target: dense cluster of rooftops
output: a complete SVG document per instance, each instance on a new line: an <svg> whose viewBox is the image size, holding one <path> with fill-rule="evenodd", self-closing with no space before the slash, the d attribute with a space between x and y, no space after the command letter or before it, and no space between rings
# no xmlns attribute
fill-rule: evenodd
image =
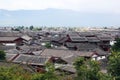
<svg viewBox="0 0 120 80"><path fill-rule="evenodd" d="M6 32L8 31L1 31L0 34L0 49L5 51L6 53L6 60L9 62L20 64L25 64L33 66L41 69L41 67L43 71L45 64L45 63L50 62L54 63L56 67L56 69L60 69L73 73L75 73L75 70L73 66L72 65L76 58L82 56L80 57L84 57L87 59L91 58L94 60L102 61L100 60L105 59L106 59L109 54L110 56L110 52L111 42L114 43L116 38L120 37L119 36L119 31L100 31L74 32L68 32L70 31L64 32L56 31L52 32L46 31L37 31L39 32L32 31L26 32L12 31ZM50 43L51 47L49 48L45 47L46 43ZM36 71L38 71L37 69Z"/></svg>

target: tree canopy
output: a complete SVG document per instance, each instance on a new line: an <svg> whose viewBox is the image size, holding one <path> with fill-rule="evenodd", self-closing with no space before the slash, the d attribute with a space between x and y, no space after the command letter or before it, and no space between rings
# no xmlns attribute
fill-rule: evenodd
<svg viewBox="0 0 120 80"><path fill-rule="evenodd" d="M0 60L5 60L5 57L6 55L4 51L0 50Z"/></svg>
<svg viewBox="0 0 120 80"><path fill-rule="evenodd" d="M116 80L120 80L120 52L112 52L112 53L109 57L108 69L108 73L109 73L116 78L114 79Z"/></svg>
<svg viewBox="0 0 120 80"><path fill-rule="evenodd" d="M33 75L29 73L24 70L23 69L23 68L19 66L14 65L12 66L7 66L9 67L3 66L1 66L0 69L0 80L31 80L31 76Z"/></svg>
<svg viewBox="0 0 120 80"><path fill-rule="evenodd" d="M34 73L30 73L30 72L25 70L22 66L18 65L4 66L0 66L0 80L62 80L59 78L58 77L55 73L55 69L53 65L54 64L48 63L46 65L47 72L43 73L38 73L40 72L36 73L38 72Z"/></svg>
<svg viewBox="0 0 120 80"><path fill-rule="evenodd" d="M50 42L46 42L45 45L46 48L51 48L51 43Z"/></svg>
<svg viewBox="0 0 120 80"><path fill-rule="evenodd" d="M116 80L120 80L120 38L118 38L117 37L116 42L111 48L111 55L109 55L108 60L108 73L115 78L113 79Z"/></svg>
<svg viewBox="0 0 120 80"><path fill-rule="evenodd" d="M77 59L74 64L77 72L77 76L76 80L112 80L112 77L110 75L103 73L100 71L100 67L99 62L95 61L90 59L91 60L86 60L82 57L81 57Z"/></svg>
<svg viewBox="0 0 120 80"><path fill-rule="evenodd" d="M32 25L28 28L31 30L35 29L34 28L34 26Z"/></svg>
<svg viewBox="0 0 120 80"><path fill-rule="evenodd" d="M116 43L112 46L111 50L115 52L120 52L120 39L118 39L120 38L116 39Z"/></svg>

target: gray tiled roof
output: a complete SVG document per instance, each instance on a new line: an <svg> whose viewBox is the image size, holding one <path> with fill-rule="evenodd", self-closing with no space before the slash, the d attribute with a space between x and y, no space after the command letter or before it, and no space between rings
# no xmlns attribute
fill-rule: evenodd
<svg viewBox="0 0 120 80"><path fill-rule="evenodd" d="M88 40L84 37L70 37L71 40L75 42L78 41L76 42L86 41Z"/></svg>
<svg viewBox="0 0 120 80"><path fill-rule="evenodd" d="M16 31L8 32L9 31L4 32L6 31L2 32L0 32L0 36L3 37L14 37L12 36L16 37L14 36L19 37L22 35L22 34Z"/></svg>
<svg viewBox="0 0 120 80"><path fill-rule="evenodd" d="M20 37L23 38L23 39L28 41L32 39L32 38L27 35L24 35Z"/></svg>
<svg viewBox="0 0 120 80"><path fill-rule="evenodd" d="M76 71L76 70L73 65L63 65L57 68L60 69L60 70L70 72L75 73Z"/></svg>
<svg viewBox="0 0 120 80"><path fill-rule="evenodd" d="M108 55L108 52L106 52L99 48L97 48L93 50L95 52L100 56Z"/></svg>
<svg viewBox="0 0 120 80"><path fill-rule="evenodd" d="M50 58L51 57L45 56L40 56L28 55L20 54L17 58L13 60L13 62L26 64L37 65L44 65Z"/></svg>
<svg viewBox="0 0 120 80"><path fill-rule="evenodd" d="M6 50L6 53L17 54L21 53L20 52L19 50L15 49L9 49L11 50Z"/></svg>
<svg viewBox="0 0 120 80"><path fill-rule="evenodd" d="M20 37L0 37L0 41L13 41L19 38Z"/></svg>
<svg viewBox="0 0 120 80"><path fill-rule="evenodd" d="M36 51L43 49L42 46L38 45L40 46L36 45L32 45L28 46L26 45L22 45L24 46L19 46L19 48L23 50L28 50L35 51L38 50Z"/></svg>
<svg viewBox="0 0 120 80"><path fill-rule="evenodd" d="M96 37L98 37L98 39L99 39L103 41L109 40L108 41L112 40L112 37L109 35L100 35Z"/></svg>
<svg viewBox="0 0 120 80"><path fill-rule="evenodd" d="M7 53L6 54L6 59L7 61L11 61L17 54Z"/></svg>
<svg viewBox="0 0 120 80"><path fill-rule="evenodd" d="M76 47L80 50L85 49L83 50L93 49L97 48L97 46L93 44L87 43L74 43L68 42L66 43L67 47L71 47L72 48Z"/></svg>
<svg viewBox="0 0 120 80"><path fill-rule="evenodd" d="M99 42L100 40L96 37L86 37L89 43L90 42Z"/></svg>
<svg viewBox="0 0 120 80"><path fill-rule="evenodd" d="M80 37L81 36L85 36L83 37L87 36L91 36L96 35L92 32L79 32Z"/></svg>
<svg viewBox="0 0 120 80"><path fill-rule="evenodd" d="M43 55L56 57L65 58L69 56L75 55L78 56L85 56L88 57L86 56L90 57L93 53L94 52L82 51L78 51L66 50L52 49L46 49L40 54Z"/></svg>
<svg viewBox="0 0 120 80"><path fill-rule="evenodd" d="M87 41L86 37L82 36L81 36L76 32L72 32L68 34L70 39L75 42L78 41L76 42L83 41Z"/></svg>
<svg viewBox="0 0 120 80"><path fill-rule="evenodd" d="M0 46L0 50L7 50L14 49L16 47L14 46Z"/></svg>

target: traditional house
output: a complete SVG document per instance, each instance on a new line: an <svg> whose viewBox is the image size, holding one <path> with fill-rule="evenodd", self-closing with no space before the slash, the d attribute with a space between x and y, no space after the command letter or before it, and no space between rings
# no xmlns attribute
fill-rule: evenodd
<svg viewBox="0 0 120 80"><path fill-rule="evenodd" d="M52 58L49 56L42 56L28 55L22 54L18 54L16 58L13 60L11 61L15 63L26 64L35 66L44 67L46 65L44 64L50 61L51 63L52 59L51 61Z"/></svg>
<svg viewBox="0 0 120 80"><path fill-rule="evenodd" d="M79 35L85 37L95 37L95 34L92 32L78 32Z"/></svg>
<svg viewBox="0 0 120 80"><path fill-rule="evenodd" d="M60 70L58 71L63 72L68 75L73 74L77 73L76 72L76 70L73 65L63 65L55 64L55 66L56 70Z"/></svg>
<svg viewBox="0 0 120 80"><path fill-rule="evenodd" d="M20 37L22 38L24 43L29 44L30 44L30 42L32 39L33 38L27 35L24 35Z"/></svg>
<svg viewBox="0 0 120 80"><path fill-rule="evenodd" d="M87 40L85 37L81 36L79 36L79 34L75 32L71 32L73 33L69 33L67 36L68 38L67 42L80 43L80 42L84 43L88 41Z"/></svg>
<svg viewBox="0 0 120 80"><path fill-rule="evenodd" d="M96 44L100 42L100 40L96 37L86 37L89 43L91 43Z"/></svg>
<svg viewBox="0 0 120 80"><path fill-rule="evenodd" d="M98 60L107 58L107 56L111 53L107 52L106 52L99 48L97 48L93 50L92 59L94 60Z"/></svg>
<svg viewBox="0 0 120 80"><path fill-rule="evenodd" d="M97 36L100 41L100 43L98 45L105 51L109 51L110 49L110 41L113 39L108 35L100 35L98 36Z"/></svg>
<svg viewBox="0 0 120 80"><path fill-rule="evenodd" d="M11 62L20 54L9 53L6 53L6 61Z"/></svg>
<svg viewBox="0 0 120 80"><path fill-rule="evenodd" d="M95 45L97 44L87 43L76 43L66 42L66 44L65 44L67 48L74 50L83 51L91 51L99 46Z"/></svg>
<svg viewBox="0 0 120 80"><path fill-rule="evenodd" d="M22 38L18 37L0 37L0 43L7 45L12 44L10 43L17 45L21 45L23 40Z"/></svg>
<svg viewBox="0 0 120 80"><path fill-rule="evenodd" d="M55 49L46 49L40 54L43 55L48 56L52 56L55 60L60 59L61 59L66 62L70 64L72 64L75 60L77 57L85 57L87 59L91 58L95 58L94 56L97 55L96 58L98 58L99 59L104 58L109 54L104 51L98 48L97 48L91 51L80 51L66 50L61 50L57 49L59 50Z"/></svg>

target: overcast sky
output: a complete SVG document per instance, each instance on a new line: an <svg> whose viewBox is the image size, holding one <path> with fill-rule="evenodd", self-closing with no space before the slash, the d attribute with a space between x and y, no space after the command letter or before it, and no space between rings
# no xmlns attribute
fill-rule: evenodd
<svg viewBox="0 0 120 80"><path fill-rule="evenodd" d="M28 10L37 10L50 8L61 9L67 9L83 12L98 13L107 13L116 14L120 14L120 0L0 0L0 9L15 10L23 9Z"/></svg>

